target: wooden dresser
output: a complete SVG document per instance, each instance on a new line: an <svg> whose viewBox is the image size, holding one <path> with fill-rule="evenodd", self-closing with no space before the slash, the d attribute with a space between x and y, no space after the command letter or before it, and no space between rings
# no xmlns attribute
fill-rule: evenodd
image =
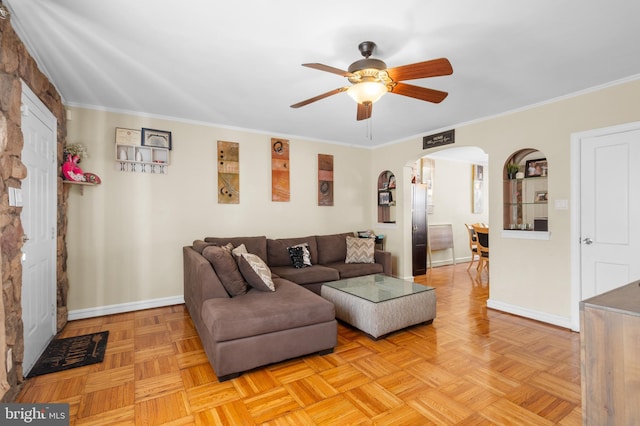
<svg viewBox="0 0 640 426"><path fill-rule="evenodd" d="M581 345L582 412L584 425L637 425L640 420L640 281L638 281L580 302Z"/></svg>

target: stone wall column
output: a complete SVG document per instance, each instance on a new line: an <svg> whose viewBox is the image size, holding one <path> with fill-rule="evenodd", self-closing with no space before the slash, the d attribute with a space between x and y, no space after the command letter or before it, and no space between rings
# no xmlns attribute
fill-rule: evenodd
<svg viewBox="0 0 640 426"><path fill-rule="evenodd" d="M5 343L4 347L0 338L0 348L6 356L11 349L11 362L13 366L6 376L10 387L1 401L13 401L24 381L22 365L24 349L22 314L22 277L21 254L23 231L20 216L22 208L9 206L8 187L20 188L27 171L21 160L23 141L21 129L21 108L22 88L21 81L25 82L57 119L57 147L58 165L62 164L63 150L66 140L66 113L60 97L55 88L48 79L40 70L13 29L9 20L0 20L0 251L2 298L4 313L4 331ZM67 304L68 282L66 270L67 199L69 193L63 189L62 179L59 177L57 188L57 223L58 221L56 282L57 288L57 330L61 330L67 322ZM4 363L0 367L4 369Z"/></svg>

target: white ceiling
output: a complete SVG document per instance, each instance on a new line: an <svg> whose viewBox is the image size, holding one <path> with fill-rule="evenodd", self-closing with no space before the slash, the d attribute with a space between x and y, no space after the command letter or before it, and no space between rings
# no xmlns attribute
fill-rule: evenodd
<svg viewBox="0 0 640 426"><path fill-rule="evenodd" d="M333 0L306 2L298 0L184 0L179 2L163 0L2 0L11 9L13 26L42 70L56 86L66 104L141 113L259 131L282 137L295 137L365 146L374 146L423 135L623 79L640 76L640 0L538 0L534 1L494 0L410 0L353 2ZM344 92L298 109L289 108L291 104L348 84L345 77L300 66L314 61L342 69L361 57L357 45L366 39L378 43L374 55L393 67L441 57L449 58L455 72L450 76L416 80L409 83L450 92L442 104L433 104L389 93L374 105L372 120L356 122L356 104Z"/></svg>

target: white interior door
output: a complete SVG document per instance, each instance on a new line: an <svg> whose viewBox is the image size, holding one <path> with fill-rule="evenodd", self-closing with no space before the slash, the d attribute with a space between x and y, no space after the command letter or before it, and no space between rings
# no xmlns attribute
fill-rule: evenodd
<svg viewBox="0 0 640 426"><path fill-rule="evenodd" d="M23 247L22 302L22 317L24 328L24 349L23 372L29 372L56 332L56 241L57 227L56 212L57 208L56 119L28 87L23 83L22 108L22 130L24 141L22 161L27 168L27 178L22 181L22 193L23 206L21 218L26 240Z"/></svg>
<svg viewBox="0 0 640 426"><path fill-rule="evenodd" d="M640 124L636 128L612 129L607 133L583 137L580 142L580 258L581 300L585 299L621 286L640 278L640 196Z"/></svg>

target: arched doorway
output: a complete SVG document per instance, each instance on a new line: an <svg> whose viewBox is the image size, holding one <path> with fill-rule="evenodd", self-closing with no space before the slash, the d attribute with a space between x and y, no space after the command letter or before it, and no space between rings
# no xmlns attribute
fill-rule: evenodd
<svg viewBox="0 0 640 426"><path fill-rule="evenodd" d="M405 202L404 209L411 218L406 221L409 228L404 235L411 235L405 245L405 259L411 259L411 271L425 270L428 262L431 267L467 261L471 260L465 223L489 223L488 206L488 155L479 147L460 147L440 150L421 157L406 166L411 170L412 194ZM420 252L420 245L428 245L430 227L450 225L452 242L452 248L429 253L428 247L423 256L416 256L414 251ZM427 227L427 233L415 232L415 226L420 227L422 217ZM416 237L428 240L417 241Z"/></svg>

